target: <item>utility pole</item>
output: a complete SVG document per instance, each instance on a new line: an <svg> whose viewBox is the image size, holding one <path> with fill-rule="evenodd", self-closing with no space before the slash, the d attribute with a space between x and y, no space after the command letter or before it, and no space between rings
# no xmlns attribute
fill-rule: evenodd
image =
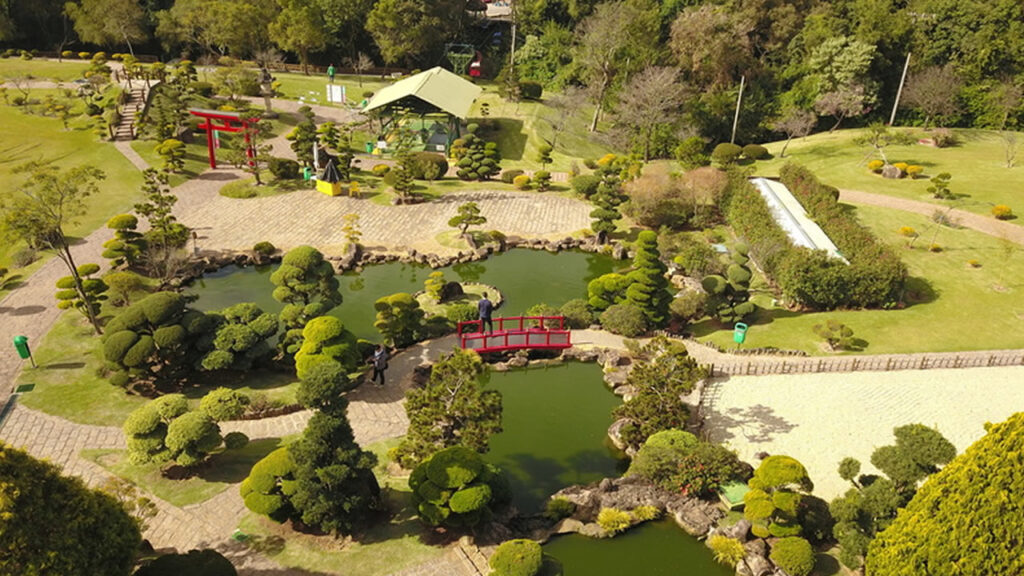
<svg viewBox="0 0 1024 576"><path fill-rule="evenodd" d="M911 53L908 52L901 78L901 80L893 107L889 123L889 126L892 126L894 122L896 113L898 108L904 84L907 74L911 57Z"/></svg>
<svg viewBox="0 0 1024 576"><path fill-rule="evenodd" d="M731 136L730 143L735 143L735 139L741 105L742 97L743 92L745 83L745 76L741 76L741 82L738 95Z"/></svg>
<svg viewBox="0 0 1024 576"><path fill-rule="evenodd" d="M510 76L514 78L514 60L516 45L517 14L514 2L510 3L512 19L511 34L510 67Z"/></svg>

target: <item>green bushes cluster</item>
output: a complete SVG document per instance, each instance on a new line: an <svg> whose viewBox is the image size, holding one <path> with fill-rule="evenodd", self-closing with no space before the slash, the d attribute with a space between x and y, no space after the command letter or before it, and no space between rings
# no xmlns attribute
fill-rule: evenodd
<svg viewBox="0 0 1024 576"><path fill-rule="evenodd" d="M299 163L292 159L276 157L271 157L268 163L268 167L273 176L279 180L284 180L297 179L299 176Z"/></svg>
<svg viewBox="0 0 1024 576"><path fill-rule="evenodd" d="M642 310L634 305L627 303L618 303L610 306L600 314L600 320L603 327L611 333L628 337L635 337L644 334L647 330L647 320Z"/></svg>
<svg viewBox="0 0 1024 576"><path fill-rule="evenodd" d="M509 184L513 184L515 178L519 176L524 174L524 171L520 169L508 169L501 172L500 179L504 183Z"/></svg>
<svg viewBox="0 0 1024 576"><path fill-rule="evenodd" d="M486 142L471 131L468 134L452 143L451 152L452 157L457 159L457 176L462 180L476 180L485 181L500 173L501 158L496 142Z"/></svg>
<svg viewBox="0 0 1024 576"><path fill-rule="evenodd" d="M432 180L443 177L448 171L449 167L448 162L442 154L424 151L420 151L412 154L409 165L410 166L411 174L414 179L427 180Z"/></svg>
<svg viewBox="0 0 1024 576"><path fill-rule="evenodd" d="M713 150L711 156L712 161L720 167L725 168L735 163L742 156L743 149L738 145L730 143L719 143Z"/></svg>
<svg viewBox="0 0 1024 576"><path fill-rule="evenodd" d="M746 553L743 544L739 540L719 534L714 534L708 539L707 543L709 547L714 553L717 562L730 566L734 566L745 557Z"/></svg>
<svg viewBox="0 0 1024 576"><path fill-rule="evenodd" d="M507 481L498 468L484 462L479 454L465 447L457 445L439 451L421 462L413 471L409 478L409 484L413 492L413 499L422 520L434 526L444 525L450 527L470 528L490 517L494 507L507 503L510 496Z"/></svg>
<svg viewBox="0 0 1024 576"><path fill-rule="evenodd" d="M571 186L576 193L586 198L589 198L596 193L602 180L601 176L590 174L575 176L570 182Z"/></svg>
<svg viewBox="0 0 1024 576"><path fill-rule="evenodd" d="M631 463L630 472L638 474L666 490L702 497L712 496L721 485L731 481L743 479L745 468L735 453L720 445L700 441L691 433L676 429L669 429L652 434L642 445Z"/></svg>
<svg viewBox="0 0 1024 576"><path fill-rule="evenodd" d="M748 144L742 147L742 155L746 158L753 160L761 160L769 158L770 154L766 147L756 144Z"/></svg>
<svg viewBox="0 0 1024 576"><path fill-rule="evenodd" d="M219 426L205 410L189 412L187 402L183 395L171 394L151 401L132 412L126 420L122 428L126 438L129 458L132 463L139 464L150 462L161 463L173 460L183 466L193 466L201 462L222 443Z"/></svg>
<svg viewBox="0 0 1024 576"><path fill-rule="evenodd" d="M543 553L541 545L532 540L524 539L516 539L504 542L499 545L490 559L489 564L493 571L491 576L536 576L540 571L543 564Z"/></svg>
<svg viewBox="0 0 1024 576"><path fill-rule="evenodd" d="M864 307L883 307L895 305L900 299L907 274L906 267L896 254L853 216L839 205L837 192L834 188L823 184L807 169L790 162L780 170L780 179L801 203L813 220L819 224L850 264L843 269L845 293L840 295L839 301L826 303L833 306Z"/></svg>
<svg viewBox="0 0 1024 576"><path fill-rule="evenodd" d="M791 576L807 576L813 570L815 563L814 551L807 540L797 537L786 537L778 540L771 546L770 559L778 566Z"/></svg>
<svg viewBox="0 0 1024 576"><path fill-rule="evenodd" d="M543 91L543 86L538 82L527 80L519 81L519 93L522 98L528 100L538 100L541 98Z"/></svg>
<svg viewBox="0 0 1024 576"><path fill-rule="evenodd" d="M799 536L802 531L798 518L798 511L804 494L813 490L813 485L804 466L794 458L782 455L773 455L764 459L748 483L750 490L744 497L745 508L744 513L745 517L752 522L752 533L759 537L780 537Z"/></svg>

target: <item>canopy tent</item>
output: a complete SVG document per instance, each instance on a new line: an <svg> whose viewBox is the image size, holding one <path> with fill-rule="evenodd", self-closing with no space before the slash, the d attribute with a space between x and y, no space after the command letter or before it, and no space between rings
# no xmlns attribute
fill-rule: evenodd
<svg viewBox="0 0 1024 576"><path fill-rule="evenodd" d="M451 72L440 67L436 67L395 83L378 91L364 108L364 112L375 112L382 116L381 129L382 140L387 141L386 133L389 126L397 121L419 118L421 142L426 149L445 151L459 134L460 120L467 118L473 102L483 92L481 88ZM428 131L427 116L433 117Z"/></svg>

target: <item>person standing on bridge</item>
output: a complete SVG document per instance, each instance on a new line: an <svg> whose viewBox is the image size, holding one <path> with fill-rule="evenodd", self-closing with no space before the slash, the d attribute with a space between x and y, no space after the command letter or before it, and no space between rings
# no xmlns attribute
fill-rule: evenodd
<svg viewBox="0 0 1024 576"><path fill-rule="evenodd" d="M371 382L379 379L379 386L384 386L385 380L385 372L388 367L389 354L386 347L382 344L378 345L371 359L371 363L373 367L373 373L371 377Z"/></svg>
<svg viewBox="0 0 1024 576"><path fill-rule="evenodd" d="M482 333L486 324L488 334L493 332L492 312L494 307L492 303L488 298L488 294L483 292L482 297L478 302L478 310L480 325L480 332Z"/></svg>

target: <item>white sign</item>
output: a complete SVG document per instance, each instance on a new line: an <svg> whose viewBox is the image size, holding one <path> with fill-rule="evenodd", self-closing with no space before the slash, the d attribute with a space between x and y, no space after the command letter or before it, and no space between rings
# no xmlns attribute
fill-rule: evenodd
<svg viewBox="0 0 1024 576"><path fill-rule="evenodd" d="M346 103L346 91L345 86L342 85L326 84L327 102Z"/></svg>

